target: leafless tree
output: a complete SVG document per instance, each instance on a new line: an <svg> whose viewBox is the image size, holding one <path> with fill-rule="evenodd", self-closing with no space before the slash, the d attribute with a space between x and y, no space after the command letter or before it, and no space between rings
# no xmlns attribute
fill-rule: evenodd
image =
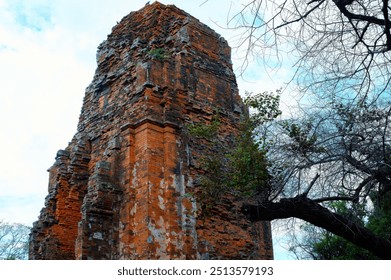
<svg viewBox="0 0 391 280"><path fill-rule="evenodd" d="M288 78L296 83L304 94L304 100L309 106L300 108L295 118L261 126L256 137L263 137L268 147L268 154L271 165L269 170L273 178L268 194L258 201L245 204L242 210L255 220L272 220L295 217L327 230L344 238L384 259L391 259L391 242L386 233L381 236L376 235L362 224L332 211L329 205L336 201L345 201L354 209L358 204L370 212L374 203L391 193L391 136L390 132L391 96L390 92L391 66L391 20L389 14L391 8L387 0L253 0L244 5L240 11L232 11L227 25L236 31L236 44L237 50L244 50L243 65L244 71L252 58L263 59L264 65L271 61L271 67L291 61L295 74Z"/></svg>
<svg viewBox="0 0 391 280"><path fill-rule="evenodd" d="M346 89L363 99L369 94L379 96L389 88L391 74L390 70L391 46L391 22L389 14L391 9L387 0L254 0L244 5L241 11L233 11L228 23L229 27L238 31L236 47L244 49L243 67L245 69L251 57L264 58L265 64L271 57L284 58L283 52L289 53L289 59L294 59L295 75L292 79L296 80L303 89L314 92L324 92L339 96L346 95Z"/></svg>
<svg viewBox="0 0 391 280"><path fill-rule="evenodd" d="M373 205L391 194L391 134L390 130L391 104L389 100L379 100L376 104L357 101L348 104L341 99L338 103L333 97L327 100L317 100L317 106L313 105L311 109L306 108L299 118L277 121L270 127L259 128L258 135L264 135L265 142L268 146L271 180L267 195L255 202L243 205L243 211L255 220L275 220L294 217L308 222L342 237L384 259L391 259L391 231L379 236L372 232L356 219L338 214L330 207L330 203L341 201L348 202L352 210L358 206L370 213L373 209Z"/></svg>
<svg viewBox="0 0 391 280"><path fill-rule="evenodd" d="M17 223L13 224L8 223L0 220L0 259L7 260L23 259L27 259L28 255L28 242L29 238L30 228L22 224Z"/></svg>
<svg viewBox="0 0 391 280"><path fill-rule="evenodd" d="M244 204L242 210L254 220L276 220L288 218L298 218L342 237L384 259L391 259L391 232L383 232L380 236L371 232L361 220L352 216L359 207L368 213L373 212L375 204L390 198L391 192L391 134L390 129L391 107L390 81L391 77L391 20L389 14L391 8L388 0L249 0L240 11L232 11L227 25L238 33L235 46L239 52L244 50L242 70L246 69L251 59L263 59L263 64L271 63L271 68L291 61L296 73L288 79L296 82L304 96L305 105L296 111L297 117L260 125L255 134L258 139L264 139L270 165L269 169L272 179L265 194ZM348 204L351 210L350 217L333 212L332 203L341 201Z"/></svg>

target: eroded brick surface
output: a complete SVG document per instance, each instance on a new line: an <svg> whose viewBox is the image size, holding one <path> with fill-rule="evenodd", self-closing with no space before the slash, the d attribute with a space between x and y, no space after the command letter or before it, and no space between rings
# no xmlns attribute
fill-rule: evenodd
<svg viewBox="0 0 391 280"><path fill-rule="evenodd" d="M136 12L132 12L113 28L112 32L98 48L97 59L98 66L93 80L86 91L77 132L67 148L58 152L55 163L49 170L49 192L38 220L33 227L30 245L30 259L272 259L272 247L270 226L268 222L252 224L242 216L234 200L227 197L212 208L209 215L200 215L199 204L193 195L200 187L197 178L203 171L201 156L210 150L202 139L191 138L185 128L192 123L210 123L217 110L220 116L219 139L222 145L229 146L238 130L238 126L245 109L239 96L230 58L230 49L226 41L211 29L180 9L155 2Z"/></svg>

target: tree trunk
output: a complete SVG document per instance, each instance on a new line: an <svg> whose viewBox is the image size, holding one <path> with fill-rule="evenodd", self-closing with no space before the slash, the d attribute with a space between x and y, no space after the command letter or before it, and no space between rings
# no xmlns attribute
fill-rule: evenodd
<svg viewBox="0 0 391 280"><path fill-rule="evenodd" d="M243 204L242 211L254 221L280 219L294 217L301 219L319 227L326 229L332 233L344 238L358 246L366 249L382 259L391 259L391 242L374 234L366 228L337 214L330 211L326 208L304 196L299 196L292 198L282 199L278 202L267 202L261 205Z"/></svg>

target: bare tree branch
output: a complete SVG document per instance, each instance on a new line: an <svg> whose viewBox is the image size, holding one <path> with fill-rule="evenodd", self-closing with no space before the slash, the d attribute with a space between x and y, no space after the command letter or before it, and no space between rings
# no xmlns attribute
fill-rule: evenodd
<svg viewBox="0 0 391 280"><path fill-rule="evenodd" d="M294 81L298 83L305 89L315 92L328 86L336 92L346 93L348 90L352 96L363 94L383 94L388 87L391 79L390 69L391 23L389 16L388 0L375 2L368 0L319 0L306 2L302 0L254 0L248 2L240 11L228 20L228 25L237 31L242 31L237 47L245 53L243 60L242 71L248 66L251 56L264 59L265 63L276 58L280 64L284 55L280 55L281 51L288 52L298 58L296 62L292 62L296 68L288 81ZM275 68L278 63L271 63ZM294 56L289 55L288 61Z"/></svg>

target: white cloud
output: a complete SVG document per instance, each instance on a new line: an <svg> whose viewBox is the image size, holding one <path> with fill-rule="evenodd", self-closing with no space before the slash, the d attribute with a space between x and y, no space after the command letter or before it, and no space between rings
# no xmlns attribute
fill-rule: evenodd
<svg viewBox="0 0 391 280"><path fill-rule="evenodd" d="M72 31L60 22L53 24L43 24L41 7L46 1L2 1L0 16L0 75L2 79L0 86L0 145L3 149L0 167L0 180L1 218L18 222L30 223L36 219L43 204L47 189L48 175L46 171L54 161L54 157L58 149L64 148L76 130L77 121L85 89L92 77L95 45L90 55L92 59L80 59L79 55L80 45L71 43L77 41L77 30ZM48 14L53 10L45 8L45 19L51 20L56 14Z"/></svg>

